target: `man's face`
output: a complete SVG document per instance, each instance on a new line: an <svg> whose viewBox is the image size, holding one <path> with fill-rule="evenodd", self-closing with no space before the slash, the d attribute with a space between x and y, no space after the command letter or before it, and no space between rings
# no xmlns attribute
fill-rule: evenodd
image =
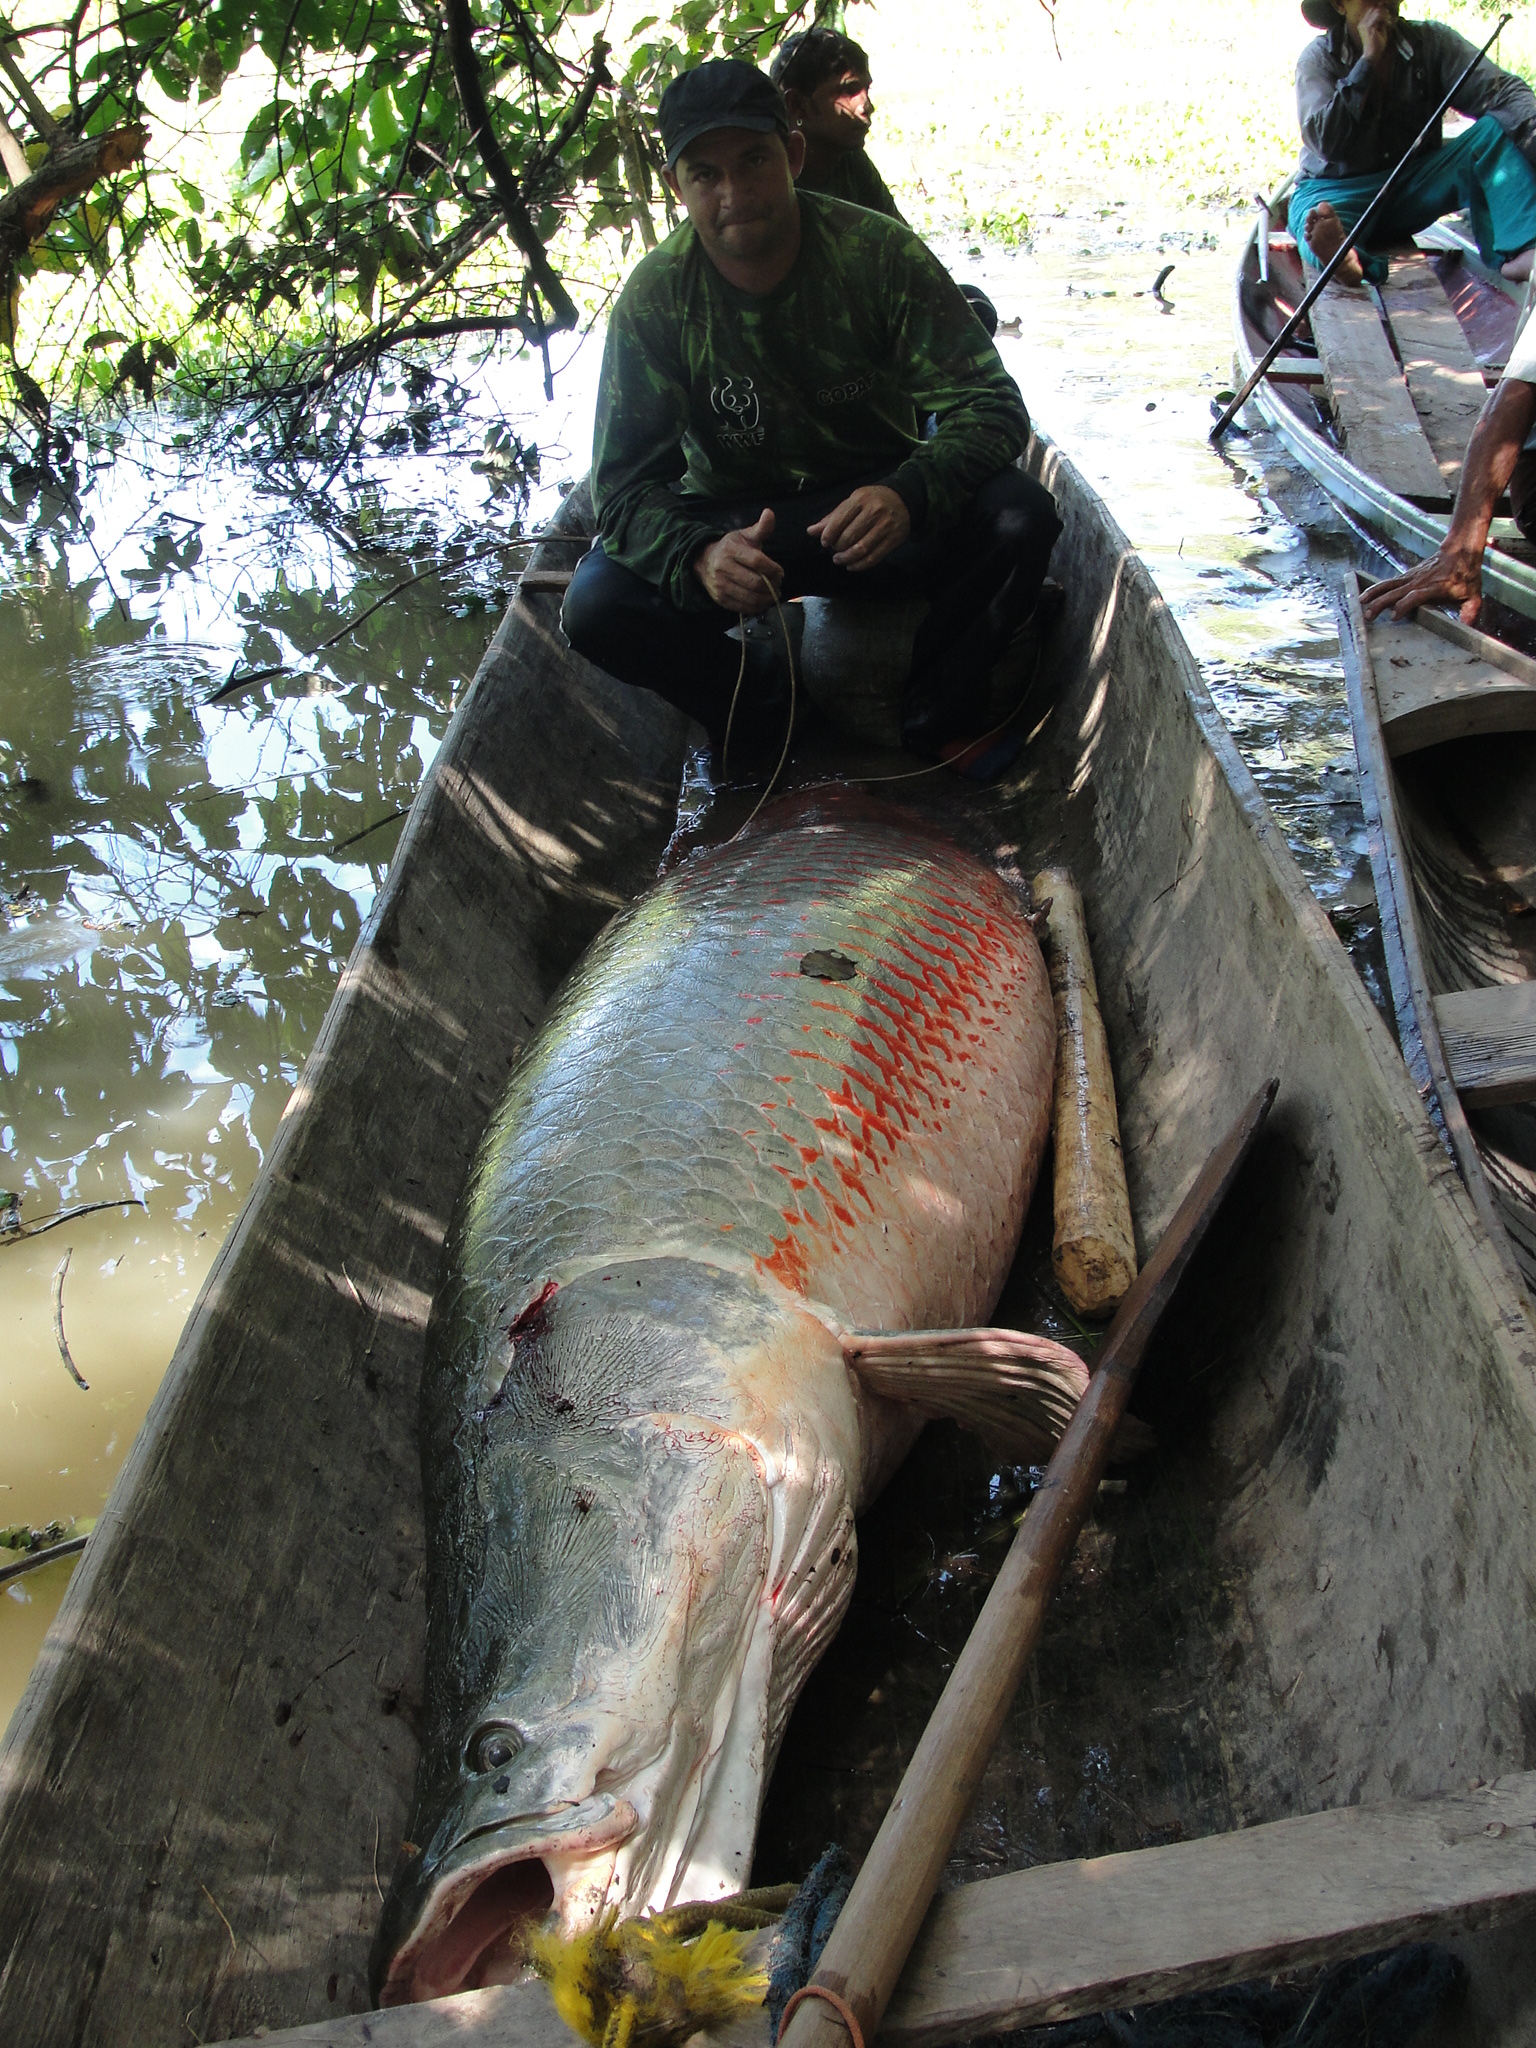
<svg viewBox="0 0 1536 2048"><path fill-rule="evenodd" d="M1334 0L1344 17L1347 26L1359 42L1361 23L1367 15L1374 13L1383 15L1389 23L1395 23L1398 17L1398 0Z"/></svg>
<svg viewBox="0 0 1536 2048"><path fill-rule="evenodd" d="M867 71L851 66L837 76L826 80L810 94L796 92L790 96L792 114L810 141L828 144L841 150L865 148L874 109L871 93L871 76Z"/></svg>
<svg viewBox="0 0 1536 2048"><path fill-rule="evenodd" d="M709 254L749 264L773 253L793 234L797 208L793 179L803 160L804 138L732 128L712 130L690 142L666 176Z"/></svg>

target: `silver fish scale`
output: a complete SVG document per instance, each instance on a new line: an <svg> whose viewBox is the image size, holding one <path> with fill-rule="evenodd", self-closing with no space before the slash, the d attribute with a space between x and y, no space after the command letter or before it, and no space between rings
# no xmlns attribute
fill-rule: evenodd
<svg viewBox="0 0 1536 2048"><path fill-rule="evenodd" d="M580 967L513 1082L484 1150L463 1236L476 1249L469 1289L490 1288L510 1318L545 1285L617 1256L693 1256L777 1281L851 1327L916 1327L983 1316L1006 1274L1046 1133L1055 1033L1047 976L1033 933L1001 879L955 847L901 823L810 824L745 840L696 858L614 922ZM832 953L853 961L852 978L831 982L801 971L807 955Z"/></svg>

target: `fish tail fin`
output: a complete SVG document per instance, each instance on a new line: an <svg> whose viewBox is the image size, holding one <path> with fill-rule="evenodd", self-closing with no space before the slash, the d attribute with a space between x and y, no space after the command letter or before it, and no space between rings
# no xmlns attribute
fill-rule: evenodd
<svg viewBox="0 0 1536 2048"><path fill-rule="evenodd" d="M846 1362L868 1391L909 1404L934 1419L952 1419L1019 1458L1035 1462L1051 1455L1089 1383L1089 1369L1075 1352L1049 1338L1003 1328L969 1328L891 1333L849 1333L842 1340ZM1116 1436L1116 1454L1123 1459L1139 1455L1156 1441L1147 1426L1128 1416Z"/></svg>

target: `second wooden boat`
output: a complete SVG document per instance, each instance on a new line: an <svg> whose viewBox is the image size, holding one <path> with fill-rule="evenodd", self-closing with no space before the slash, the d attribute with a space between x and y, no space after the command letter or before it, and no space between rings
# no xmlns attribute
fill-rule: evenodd
<svg viewBox="0 0 1536 2048"><path fill-rule="evenodd" d="M1367 627L1353 581L1341 590L1341 642L1383 939L1402 1049L1417 1083L1436 1104L1471 1195L1491 1228L1504 1236L1526 1285L1536 1284L1536 661L1430 608L1400 622L1384 615Z"/></svg>
<svg viewBox="0 0 1536 2048"><path fill-rule="evenodd" d="M1490 389L1502 373L1520 316L1521 292L1486 267L1454 223L1440 223L1417 238L1416 248L1393 254L1383 287L1331 285L1256 389L1251 401L1291 454L1349 514L1402 555L1415 560L1434 552L1445 532L1468 440ZM1274 226L1267 206L1261 210L1238 263L1233 302L1236 375L1245 381L1303 296L1308 282L1293 238ZM1484 565L1485 592L1517 612L1536 619L1536 567L1511 518L1497 517Z"/></svg>

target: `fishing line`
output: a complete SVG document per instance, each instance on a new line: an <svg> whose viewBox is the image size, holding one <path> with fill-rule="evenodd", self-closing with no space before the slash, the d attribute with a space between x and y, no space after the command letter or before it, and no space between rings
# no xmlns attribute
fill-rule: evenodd
<svg viewBox="0 0 1536 2048"><path fill-rule="evenodd" d="M736 711L745 676L747 657L747 621L744 614L738 613L738 624L741 630L741 654L736 681L732 696L722 749L721 766L722 778L729 775L729 749Z"/></svg>
<svg viewBox="0 0 1536 2048"><path fill-rule="evenodd" d="M779 760L759 800L733 838L739 838L756 817L771 796L787 761L794 728L798 694L798 677L792 641L778 596L766 574L758 572L771 596L783 635L790 676L790 705L785 737ZM955 767L955 761L939 760L914 769L871 775L847 774L800 786L803 793L829 787L843 787L851 784L880 785L914 779ZM1043 644L1038 634L1030 677L1013 709L998 724L969 743L963 752L968 754L992 743L1020 718L1030 703L1040 672ZM729 748L736 712L745 678L747 657L746 616L738 613L738 623L742 631L742 651L728 715L721 760L722 776L728 774Z"/></svg>
<svg viewBox="0 0 1536 2048"><path fill-rule="evenodd" d="M772 600L784 640L790 679L790 699L784 739L779 759L760 798L733 838L741 837L768 801L787 762L793 737L798 695L798 675L791 638L778 595L772 583L762 572L758 572ZM745 670L746 642L743 638L742 674Z"/></svg>

